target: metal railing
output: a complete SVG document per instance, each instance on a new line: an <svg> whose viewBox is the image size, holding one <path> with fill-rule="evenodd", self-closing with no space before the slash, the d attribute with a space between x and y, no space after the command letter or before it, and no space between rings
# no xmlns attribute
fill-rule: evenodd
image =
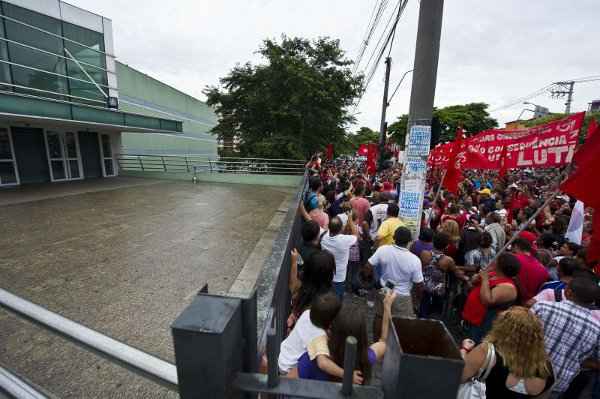
<svg viewBox="0 0 600 399"><path fill-rule="evenodd" d="M49 330L59 334L80 346L90 350L136 373L154 381L170 389L177 390L178 380L177 371L175 365L135 348L107 336L17 296L3 289L0 289L0 305L13 312L24 317ZM15 386L10 380L6 380L9 385Z"/></svg>
<svg viewBox="0 0 600 399"><path fill-rule="evenodd" d="M304 221L297 209L308 187L308 176L305 172L301 187L288 211L293 215L289 225L284 227L287 238L283 251L275 251L267 262L278 266L270 271L266 268L260 278L258 290L258 313L257 328L258 332L257 355L260 359L264 353L267 357L268 375L242 372L237 373L234 383L237 388L244 392L268 394L272 397L286 398L291 397L300 397L322 399L334 398L340 396L350 398L383 398L383 390L378 386L353 386L352 381L357 348L357 343L355 337L348 337L346 341L344 367L344 377L342 383L279 378L278 358L282 341L287 337L287 318L291 311L291 295L288 284L291 269L290 254L292 249L298 247L301 242L301 231ZM260 310L265 308L269 310L265 313Z"/></svg>
<svg viewBox="0 0 600 399"><path fill-rule="evenodd" d="M153 155L131 154L119 154L117 158L121 171L138 171L180 173L219 173L244 174L289 175L303 175L305 170L305 161L300 160L253 158L227 158L211 159L206 157L190 155Z"/></svg>
<svg viewBox="0 0 600 399"><path fill-rule="evenodd" d="M30 384L8 370L0 366L0 397L3 397L2 394L8 395L9 398L26 399L48 399L47 395L41 392Z"/></svg>

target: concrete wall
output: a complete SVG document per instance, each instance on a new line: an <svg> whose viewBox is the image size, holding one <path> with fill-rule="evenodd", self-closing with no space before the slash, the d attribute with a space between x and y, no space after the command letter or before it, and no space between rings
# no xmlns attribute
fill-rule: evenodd
<svg viewBox="0 0 600 399"><path fill-rule="evenodd" d="M212 109L203 102L145 74L125 64L117 62L117 75L119 83L120 101L119 107L121 111L136 113L151 116L179 120L183 122L183 133L176 135L164 135L137 133L123 133L123 153L157 154L200 154L211 157L217 157L217 146L216 137L207 132L217 123L217 118Z"/></svg>
<svg viewBox="0 0 600 399"><path fill-rule="evenodd" d="M302 180L303 176L281 175L264 175L242 174L216 173L197 173L198 181L257 185L274 186L297 187ZM186 180L191 182L193 178L193 173L171 173L167 172L129 171L123 170L120 175L126 176L173 180Z"/></svg>

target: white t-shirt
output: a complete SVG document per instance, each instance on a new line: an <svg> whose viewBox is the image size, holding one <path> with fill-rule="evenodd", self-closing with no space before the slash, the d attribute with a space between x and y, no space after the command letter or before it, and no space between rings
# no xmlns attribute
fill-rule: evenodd
<svg viewBox="0 0 600 399"><path fill-rule="evenodd" d="M399 295L406 296L410 295L413 284L423 282L422 266L419 258L407 249L394 245L385 245L378 248L368 262L380 272L380 281L383 287L388 280L395 285L394 290Z"/></svg>
<svg viewBox="0 0 600 399"><path fill-rule="evenodd" d="M357 237L353 235L349 235L339 234L332 237L328 231L322 238L321 243L322 249L328 250L335 257L336 271L332 282L344 282L346 278L347 266L349 258L349 248L357 242Z"/></svg>
<svg viewBox="0 0 600 399"><path fill-rule="evenodd" d="M342 213L337 215L337 217L339 217L341 221L343 226L345 227L348 221L348 215L346 213Z"/></svg>
<svg viewBox="0 0 600 399"><path fill-rule="evenodd" d="M370 233L372 239L375 239L378 229L382 222L387 218L387 214L388 204L384 203L374 205L370 208L373 218L373 222L371 226Z"/></svg>
<svg viewBox="0 0 600 399"><path fill-rule="evenodd" d="M305 310L297 321L294 327L289 335L281 344L280 352L278 360L279 369L283 372L289 372L292 368L296 367L299 359L307 349L308 344L316 338L327 334L324 330L313 325L310 319L310 310Z"/></svg>

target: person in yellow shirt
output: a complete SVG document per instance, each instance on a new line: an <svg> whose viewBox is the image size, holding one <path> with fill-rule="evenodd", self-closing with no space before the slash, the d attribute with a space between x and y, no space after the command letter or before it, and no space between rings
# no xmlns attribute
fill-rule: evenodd
<svg viewBox="0 0 600 399"><path fill-rule="evenodd" d="M388 204L387 213L387 217L378 229L377 234L375 240L375 246L380 247L384 245L390 245L394 244L394 233L398 227L405 227L405 223L398 217L399 212L399 208L397 204Z"/></svg>

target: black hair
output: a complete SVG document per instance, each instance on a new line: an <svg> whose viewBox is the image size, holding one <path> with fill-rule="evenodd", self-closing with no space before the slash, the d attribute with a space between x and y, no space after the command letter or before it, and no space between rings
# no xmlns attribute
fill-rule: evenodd
<svg viewBox="0 0 600 399"><path fill-rule="evenodd" d="M556 240L555 236L551 233L544 233L539 237L538 242L541 246L542 247L546 249L552 249Z"/></svg>
<svg viewBox="0 0 600 399"><path fill-rule="evenodd" d="M434 249L441 251L445 250L448 246L450 242L450 237L447 233L441 232L436 232L433 237L433 245Z"/></svg>
<svg viewBox="0 0 600 399"><path fill-rule="evenodd" d="M513 250L515 247L521 251L526 252L530 252L532 251L532 247L531 243L527 240L521 237L515 239L512 244Z"/></svg>
<svg viewBox="0 0 600 399"><path fill-rule="evenodd" d="M394 233L394 238L395 244L401 247L406 247L411 240L412 238L411 232L408 228L401 226L396 229Z"/></svg>
<svg viewBox="0 0 600 399"><path fill-rule="evenodd" d="M319 236L320 228L319 224L315 220L306 221L302 226L301 233L304 242L306 243L310 242L314 240Z"/></svg>
<svg viewBox="0 0 600 399"><path fill-rule="evenodd" d="M579 262L575 258L569 257L563 257L558 264L558 271L561 276L573 276L576 271L580 269Z"/></svg>
<svg viewBox="0 0 600 399"><path fill-rule="evenodd" d="M485 232L481 235L480 242L480 246L483 248L487 248L491 247L492 243L493 243L493 239L490 233L489 232Z"/></svg>
<svg viewBox="0 0 600 399"><path fill-rule="evenodd" d="M345 303L342 309L338 313L331 326L331 332L329 336L328 344L333 361L340 367L344 366L344 359L346 338L351 336L357 339L357 349L356 364L351 368L361 371L364 377L365 383L369 382L371 375L371 365L368 358L368 351L369 345L367 327L367 317L363 307L355 303Z"/></svg>
<svg viewBox="0 0 600 399"><path fill-rule="evenodd" d="M573 254L573 256L577 254L577 253L581 248L581 246L575 243L567 241L563 244L566 245Z"/></svg>
<svg viewBox="0 0 600 399"><path fill-rule="evenodd" d="M314 176L309 179L309 187L311 191L316 191L323 185L319 176Z"/></svg>
<svg viewBox="0 0 600 399"><path fill-rule="evenodd" d="M341 308L342 304L336 294L330 291L316 296L312 302L310 310L310 319L313 325L324 330L328 329Z"/></svg>
<svg viewBox="0 0 600 399"><path fill-rule="evenodd" d="M578 275L572 279L568 286L571 291L579 303L584 304L592 304L600 298L600 289L598 285L595 281L590 278L586 277L581 277Z"/></svg>
<svg viewBox="0 0 600 399"><path fill-rule="evenodd" d="M514 255L510 253L505 252L498 256L496 263L496 267L507 277L513 278L517 276L520 270L521 266L519 259Z"/></svg>
<svg viewBox="0 0 600 399"><path fill-rule="evenodd" d="M387 211L387 215L393 217L397 217L399 213L399 209L398 205L394 203L390 203L388 206Z"/></svg>
<svg viewBox="0 0 600 399"><path fill-rule="evenodd" d="M433 229L429 228L423 228L420 230L419 239L420 241L430 243L428 242L432 242L434 234L434 233Z"/></svg>
<svg viewBox="0 0 600 399"><path fill-rule="evenodd" d="M333 278L335 274L335 258L328 250L321 250L315 252L305 260L302 278L302 284L296 297L293 304L293 309L295 314L299 315L310 306L315 296L331 290L332 286Z"/></svg>

